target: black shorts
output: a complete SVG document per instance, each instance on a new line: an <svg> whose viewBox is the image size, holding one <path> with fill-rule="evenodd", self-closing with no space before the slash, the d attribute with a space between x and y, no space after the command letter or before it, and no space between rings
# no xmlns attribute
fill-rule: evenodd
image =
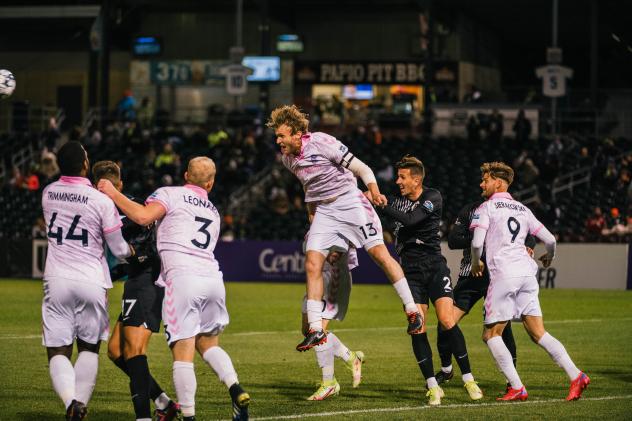
<svg viewBox="0 0 632 421"><path fill-rule="evenodd" d="M125 326L142 326L156 333L160 331L161 319L162 303L164 295L164 288L155 285L154 282L156 280L154 271L148 270L130 278L125 282L122 303L122 312L119 316L119 321Z"/></svg>
<svg viewBox="0 0 632 421"><path fill-rule="evenodd" d="M486 296L489 285L489 276L486 271L483 277L465 276L460 276L454 289L454 301L455 305L467 314L476 303L482 298Z"/></svg>
<svg viewBox="0 0 632 421"><path fill-rule="evenodd" d="M429 258L421 258L418 262L412 263L408 262L402 266L414 299L415 303L428 305L430 300L433 304L437 299L445 297L453 298L452 286L451 285L450 271L444 258L441 256Z"/></svg>

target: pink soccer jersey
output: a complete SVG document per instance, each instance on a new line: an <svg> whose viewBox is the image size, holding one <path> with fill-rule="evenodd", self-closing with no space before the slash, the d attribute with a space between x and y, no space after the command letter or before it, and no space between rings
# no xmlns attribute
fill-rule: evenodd
<svg viewBox="0 0 632 421"><path fill-rule="evenodd" d="M490 279L497 279L533 276L537 273L537 264L528 254L524 245L527 234L536 235L543 226L526 206L512 198L511 194L506 193L496 193L477 208L473 215L470 230L480 227L486 229L485 246L486 261L490 274Z"/></svg>
<svg viewBox="0 0 632 421"><path fill-rule="evenodd" d="M307 133L302 137L302 147L299 155L282 155L282 163L297 176L304 188L306 202L325 200L342 194L357 186L356 178L351 171L341 165L342 161L350 162L354 157L345 145L333 137L321 132Z"/></svg>
<svg viewBox="0 0 632 421"><path fill-rule="evenodd" d="M213 254L220 232L220 215L215 207L208 198L208 193L204 189L187 183L185 186L160 188L147 198L146 203L158 202L167 210L165 215L157 224L157 247L162 259L163 272L168 275L170 270L178 268L197 273L212 275L219 272L219 266ZM204 267L199 267L201 262Z"/></svg>
<svg viewBox="0 0 632 421"><path fill-rule="evenodd" d="M48 249L44 275L44 279L62 278L97 284L105 288L111 288L112 285L104 251L105 243L104 235L119 229L122 225L119 214L113 202L105 195L94 189L89 180L82 177L72 177L62 176L60 180L51 184L44 189L42 196L42 203L44 218L48 228Z"/></svg>

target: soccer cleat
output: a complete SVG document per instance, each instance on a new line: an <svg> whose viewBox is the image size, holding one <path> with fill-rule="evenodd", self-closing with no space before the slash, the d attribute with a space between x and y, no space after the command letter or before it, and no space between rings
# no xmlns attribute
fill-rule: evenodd
<svg viewBox="0 0 632 421"><path fill-rule="evenodd" d="M362 369L362 365L364 361L364 353L361 351L352 352L352 356L349 360L345 362L346 368L352 371L353 379L353 388L357 388L360 385L362 377L361 374Z"/></svg>
<svg viewBox="0 0 632 421"><path fill-rule="evenodd" d="M520 389L515 389L510 387L508 392L503 396L496 399L498 401L524 401L528 399L528 394L524 386Z"/></svg>
<svg viewBox="0 0 632 421"><path fill-rule="evenodd" d="M478 386L476 381L473 380L465 382L464 386L472 400L479 400L483 398L483 394L481 390Z"/></svg>
<svg viewBox="0 0 632 421"><path fill-rule="evenodd" d="M426 397L428 397L428 405L433 406L437 406L441 404L441 398L444 397L444 392L441 387L437 385L429 389L426 394Z"/></svg>
<svg viewBox="0 0 632 421"><path fill-rule="evenodd" d="M76 400L73 400L67 409L66 414L66 421L81 421L86 417L87 413L87 408L85 404Z"/></svg>
<svg viewBox="0 0 632 421"><path fill-rule="evenodd" d="M312 329L310 329L305 336L304 340L296 346L296 350L300 352L306 351L310 349L315 346L320 345L327 342L327 337L326 333L322 330L317 331Z"/></svg>
<svg viewBox="0 0 632 421"><path fill-rule="evenodd" d="M423 315L418 311L406 313L408 321L408 326L407 333L411 335L417 334L421 333L423 326Z"/></svg>
<svg viewBox="0 0 632 421"><path fill-rule="evenodd" d="M569 393L565 400L569 401L576 400L580 398L583 390L587 388L590 383L590 379L585 373L581 372L580 373L577 378L571 382Z"/></svg>
<svg viewBox="0 0 632 421"><path fill-rule="evenodd" d="M307 400L312 401L321 401L326 399L330 397L338 395L340 390L340 385L335 378L328 381L322 381L318 389L312 395L307 398Z"/></svg>
<svg viewBox="0 0 632 421"><path fill-rule="evenodd" d="M243 390L239 383L234 383L229 390L231 396L233 412L233 421L247 421L249 418L248 408L251 400L250 396L247 392Z"/></svg>
<svg viewBox="0 0 632 421"><path fill-rule="evenodd" d="M154 413L155 421L170 421L180 419L181 415L180 405L174 401L170 400L166 408L162 409L156 409Z"/></svg>
<svg viewBox="0 0 632 421"><path fill-rule="evenodd" d="M452 371L451 369L449 373L445 373L442 369L435 374L435 378L438 384L441 384L449 382L453 377L453 369Z"/></svg>

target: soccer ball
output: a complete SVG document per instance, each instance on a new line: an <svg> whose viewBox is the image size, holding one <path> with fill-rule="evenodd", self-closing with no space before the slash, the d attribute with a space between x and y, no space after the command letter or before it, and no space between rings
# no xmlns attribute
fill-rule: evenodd
<svg viewBox="0 0 632 421"><path fill-rule="evenodd" d="M16 87L16 83L14 75L8 70L2 69L0 72L0 99L6 98L12 94Z"/></svg>

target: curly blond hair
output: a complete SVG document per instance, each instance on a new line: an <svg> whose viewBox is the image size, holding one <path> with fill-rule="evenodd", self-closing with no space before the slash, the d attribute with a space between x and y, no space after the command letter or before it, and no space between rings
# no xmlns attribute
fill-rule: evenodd
<svg viewBox="0 0 632 421"><path fill-rule="evenodd" d="M487 162L480 166L481 175L487 174L494 179L501 179L505 181L510 185L512 184L514 177L514 172L512 168L508 165L503 162Z"/></svg>
<svg viewBox="0 0 632 421"><path fill-rule="evenodd" d="M279 128L282 125L287 125L291 130L293 135L298 132L305 133L308 131L309 120L308 119L308 114L304 113L295 105L287 105L276 108L272 111L269 119L266 124L266 126L275 130Z"/></svg>

